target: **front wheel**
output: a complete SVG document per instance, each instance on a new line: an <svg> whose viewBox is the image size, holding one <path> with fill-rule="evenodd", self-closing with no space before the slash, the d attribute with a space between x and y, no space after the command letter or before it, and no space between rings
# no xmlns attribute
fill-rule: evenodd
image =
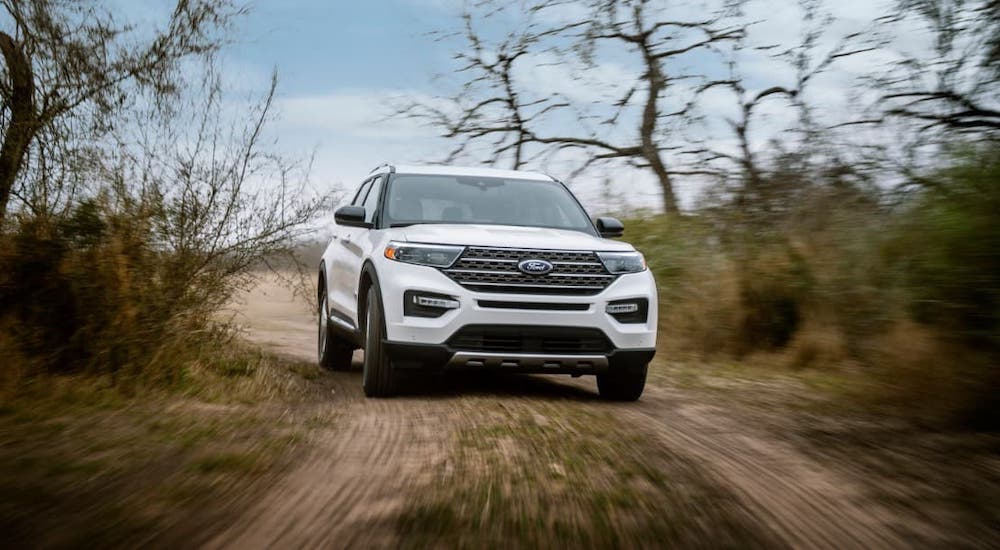
<svg viewBox="0 0 1000 550"><path fill-rule="evenodd" d="M368 293L367 300L364 346L363 389L366 396L371 397L389 397L398 392L398 376L394 371L389 357L384 345L386 333L382 303L377 287L373 287Z"/></svg>
<svg viewBox="0 0 1000 550"><path fill-rule="evenodd" d="M599 393L602 398L614 401L637 401L643 392L647 375L647 365L638 370L626 372L614 372L597 375L597 382Z"/></svg>
<svg viewBox="0 0 1000 550"><path fill-rule="evenodd" d="M318 359L321 367L328 370L346 370L350 369L354 350L353 346L339 339L333 331L329 319L329 309L325 292L319 307L318 332Z"/></svg>

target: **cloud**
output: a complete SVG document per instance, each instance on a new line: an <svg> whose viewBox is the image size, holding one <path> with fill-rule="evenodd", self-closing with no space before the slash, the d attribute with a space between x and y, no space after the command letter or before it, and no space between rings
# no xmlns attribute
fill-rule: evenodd
<svg viewBox="0 0 1000 550"><path fill-rule="evenodd" d="M455 14L460 13L467 3L466 0L403 0L403 4L408 4L416 7L439 11L449 14Z"/></svg>
<svg viewBox="0 0 1000 550"><path fill-rule="evenodd" d="M436 131L415 120L392 115L392 101L402 96L430 101L429 96L420 93L386 89L365 89L317 95L283 97L276 104L277 119L272 134L280 137L280 146L287 153L298 156L313 155L312 179L320 188L335 189L354 188L374 166L384 162L405 162L424 163L440 161L448 144L437 138Z"/></svg>
<svg viewBox="0 0 1000 550"><path fill-rule="evenodd" d="M393 102L402 98L429 102L435 100L425 94L417 92L403 92L392 90L357 90L318 95L290 97L279 100L278 111L284 124L338 136L391 141L396 141L431 138L435 136L435 132L413 119L393 114Z"/></svg>

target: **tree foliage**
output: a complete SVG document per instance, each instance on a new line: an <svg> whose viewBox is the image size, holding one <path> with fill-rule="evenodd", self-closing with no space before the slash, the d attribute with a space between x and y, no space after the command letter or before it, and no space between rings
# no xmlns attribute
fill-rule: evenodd
<svg viewBox="0 0 1000 550"><path fill-rule="evenodd" d="M175 95L182 82L178 70L183 60L209 55L220 47L224 31L239 10L227 0L178 0L166 21L159 26L148 28L124 21L109 9L87 0L3 0L3 26L0 30L0 48L4 61L0 92L3 102L0 120L0 229L3 224L12 192L26 203L35 190L26 187L40 183L23 177L22 170L26 162L53 162L52 155L43 160L40 149L35 159L29 154L41 135L49 147L84 132L97 136L114 126L119 111L135 100L137 94L146 92L156 102Z"/></svg>
<svg viewBox="0 0 1000 550"><path fill-rule="evenodd" d="M525 3L479 2L463 11L461 32L439 34L439 40L454 41L459 85L454 94L403 104L400 113L426 121L455 145L447 159L469 156L518 168L542 164L565 153L574 153L577 175L600 164L637 168L659 184L664 212L677 212L677 182L699 181L726 185L747 209L760 191L768 164L795 156L815 178L830 164L855 173L857 179L913 178L920 171L912 161L927 157L926 147L948 142L956 131L992 139L996 136L998 13L994 2L963 0L903 0L882 16L844 31L821 0L798 0L801 30L798 40L775 41L753 34L761 22L745 15L753 0L704 5L681 0L665 3L644 0L536 1ZM851 100L838 98L838 113L833 113L820 81L850 61L855 68L838 76L853 86ZM927 50L908 49L897 42L908 30L927 29L933 38ZM628 69L608 90L589 77L609 66ZM768 115L784 111L791 122L768 135L760 131ZM882 134L875 143L856 138L871 132ZM545 81L550 77L572 80L562 87ZM761 73L760 62L765 61L779 74Z"/></svg>
<svg viewBox="0 0 1000 550"><path fill-rule="evenodd" d="M933 42L929 56L910 55L900 61L890 75L879 80L889 91L882 96L886 115L904 117L917 121L922 130L942 128L955 131L983 132L995 136L1000 129L1000 95L996 91L1000 81L1000 4L991 0L901 0L891 19L903 21L915 19L932 37Z"/></svg>
<svg viewBox="0 0 1000 550"><path fill-rule="evenodd" d="M508 158L515 169L546 153L570 150L582 151L588 156L579 171L599 162L624 161L653 173L660 186L664 209L670 213L678 210L673 181L676 170L666 155L677 127L672 122L689 114L690 103L673 108L677 101L672 95L686 93L679 84L697 75L669 70L669 63L696 52L709 51L718 44L739 39L744 28L727 24L721 13L698 19L677 18L648 0L595 0L584 3L586 16L563 22L536 20L540 15L566 3L558 1L537 1L522 10L527 24L492 42L475 25L477 18L470 12L463 13L463 48L454 55L461 64L459 72L467 77L459 92L442 103L408 103L401 112L428 121L458 143L451 157L464 153L470 144L489 139L492 149L489 155L493 163ZM529 92L525 82L517 78L518 65L550 53L557 61L592 66L596 48L615 48L634 58L640 69L618 97L610 100L602 118L593 123L576 110L577 105L559 94L545 95ZM574 131L556 130L547 121L560 116L572 116L580 123ZM483 18L496 17L507 9L503 3L488 3L489 10ZM637 116L625 116L626 111L634 111Z"/></svg>
<svg viewBox="0 0 1000 550"><path fill-rule="evenodd" d="M222 338L220 310L252 282L254 269L279 255L288 257L326 201L308 188L309 162L290 160L271 148L266 137L277 87L276 73L258 100L233 101L224 85L216 53L227 41L227 28L240 10L225 0L179 0L162 29L119 23L115 14L83 0L36 0L27 3L3 2L15 28L0 35L10 48L5 73L2 166L18 202L0 231L0 350L11 358L0 379L16 371L17 357L24 368L63 372L85 370L113 376L115 380L176 379L176 355L197 342ZM19 68L18 57L29 62Z"/></svg>

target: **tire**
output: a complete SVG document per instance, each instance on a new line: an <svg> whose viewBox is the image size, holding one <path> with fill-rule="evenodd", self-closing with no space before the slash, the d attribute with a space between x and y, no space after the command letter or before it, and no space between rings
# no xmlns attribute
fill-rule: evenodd
<svg viewBox="0 0 1000 550"><path fill-rule="evenodd" d="M390 397L396 394L398 390L398 374L394 372L391 362L383 344L386 334L382 301L377 286L373 286L368 293L367 297L366 318L364 329L364 348L363 387L366 397Z"/></svg>
<svg viewBox="0 0 1000 550"><path fill-rule="evenodd" d="M643 392L647 375L647 365L635 371L603 374L597 375L597 383L600 396L605 399L613 401L637 401Z"/></svg>
<svg viewBox="0 0 1000 550"><path fill-rule="evenodd" d="M329 312L326 295L324 291L319 308L318 321L318 336L317 340L319 365L325 370L342 371L349 370L352 362L354 346L338 338L329 323Z"/></svg>

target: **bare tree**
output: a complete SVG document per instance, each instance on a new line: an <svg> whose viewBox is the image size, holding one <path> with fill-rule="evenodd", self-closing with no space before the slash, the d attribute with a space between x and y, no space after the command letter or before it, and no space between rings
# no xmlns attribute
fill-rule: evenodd
<svg viewBox="0 0 1000 550"><path fill-rule="evenodd" d="M463 37L470 54L461 53L456 56L467 63L461 68L467 79L462 93L431 105L419 103L408 105L404 112L425 119L442 130L442 135L460 142L453 155L462 153L469 144L488 137L494 139L493 162L513 150L514 166L523 165L527 148L533 146L539 151L583 150L588 157L581 169L598 162L622 161L651 172L660 186L664 211L678 212L673 177L691 171L675 170L666 156L674 129L667 121L686 117L689 107L670 108L665 100L669 91L688 92L675 84L695 77L672 68L672 64L691 52L707 50L723 42L735 40L744 34L741 26L725 26L721 14L700 20L670 18L671 12L648 0L594 0L585 3L586 17L561 23L530 22L524 32L508 34L498 45L484 46L489 42L470 24L474 16L465 13L466 29ZM568 64L572 60L593 67L597 49L604 46L618 49L631 57L641 69L620 96L600 106L611 111L594 126L586 124L587 116L576 114L577 105L560 96L530 97L523 83L516 80L517 65L531 53L558 52ZM570 112L580 124L572 132L554 131L549 116ZM529 5L525 11L531 16L563 4L559 0L540 1ZM629 128L627 139L611 137L624 126ZM492 11L504 9L497 4L486 2Z"/></svg>
<svg viewBox="0 0 1000 550"><path fill-rule="evenodd" d="M470 147L481 141L486 141L492 150L490 161L495 165L508 157L512 169L519 169L528 162L527 146L532 140L532 125L550 111L567 107L568 103L557 97L532 97L528 91L520 88L516 81L515 64L523 57L535 52L544 38L557 34L580 24L539 29L537 23L529 21L524 28L507 34L495 44L487 44L476 29L472 14L467 12L462 15L463 25L462 37L467 47L455 53L453 58L461 64L456 73L467 77L457 93L439 102L407 102L399 106L399 114L427 121L440 130L443 137L458 141L445 160L450 162L467 153Z"/></svg>
<svg viewBox="0 0 1000 550"><path fill-rule="evenodd" d="M19 217L16 231L4 237L7 254L0 256L0 319L17 319L15 332L27 353L52 370L92 369L118 376L143 375L175 377L177 365L168 356L195 343L221 335L219 314L237 291L248 288L259 274L257 266L281 256L287 257L314 228L308 224L327 202L308 188L308 163L291 162L267 146L266 132L277 80L273 80L259 102L230 102L213 72L202 83L194 82L173 100L169 111L152 106L128 110L120 127L104 137L115 146L104 149L94 165L86 168L87 192L76 197L63 215ZM10 242L33 243L11 253ZM52 322L53 311L60 311L59 322ZM30 269L14 268L22 263L30 264Z"/></svg>
<svg viewBox="0 0 1000 550"><path fill-rule="evenodd" d="M922 130L945 129L957 131L994 134L1000 129L1000 95L997 91L1000 80L1000 4L994 0L899 0L895 14L885 18L886 24L920 21L930 32L933 40L932 55L925 56L911 52L898 62L893 72L875 83L887 91L881 97L885 115L917 120Z"/></svg>
<svg viewBox="0 0 1000 550"><path fill-rule="evenodd" d="M315 230L309 224L328 202L308 188L310 162L291 160L265 147L265 130L270 121L277 84L276 74L259 102L241 106L238 112L225 109L224 90L215 69L209 71L203 83L189 92L171 113L152 108L134 112L134 116L145 124L127 124L128 131L116 131L118 153L108 159L100 177L118 203L134 205L134 218L147 220L150 230L149 240L160 253L167 304L175 300L179 306L198 311L216 311L237 290L253 280L252 267L280 255L291 257L300 240Z"/></svg>
<svg viewBox="0 0 1000 550"><path fill-rule="evenodd" d="M757 114L767 101L782 100L798 113L794 127L779 129L784 134L792 133L792 147L799 150L796 156L806 159L829 153L835 147L827 141L827 129L816 120L807 97L810 86L820 75L829 70L841 59L874 51L883 45L877 33L867 27L839 37L826 47L822 39L833 22L832 16L822 10L820 3L814 0L802 0L800 4L804 29L800 43L792 45L775 44L749 45L746 37L734 41L728 53L729 77L707 82L697 88L698 97L712 90L721 89L729 92L736 104L736 116L723 118L737 145L737 151L726 151L717 146L719 135L703 139L703 145L685 150L685 154L693 155L701 166L716 166L720 177L738 182L736 205L743 209L764 192L765 171L757 148L762 140L755 132ZM795 74L789 83L765 83L761 85L759 75L755 87L743 73L741 55L748 51L769 56L776 68L786 63ZM774 150L779 138L772 135L769 149Z"/></svg>
<svg viewBox="0 0 1000 550"><path fill-rule="evenodd" d="M106 130L115 118L114 113L127 103L137 91L148 91L154 99L172 94L178 85L176 70L180 61L191 56L204 55L216 50L221 42L217 33L240 11L227 0L178 0L169 19L161 29L145 30L120 20L114 13L85 0L0 0L4 18L0 34L0 48L4 61L4 73L0 79L0 96L3 100L0 121L0 222L2 226L10 198L32 144L43 133L69 117L81 117L81 126L98 133Z"/></svg>

